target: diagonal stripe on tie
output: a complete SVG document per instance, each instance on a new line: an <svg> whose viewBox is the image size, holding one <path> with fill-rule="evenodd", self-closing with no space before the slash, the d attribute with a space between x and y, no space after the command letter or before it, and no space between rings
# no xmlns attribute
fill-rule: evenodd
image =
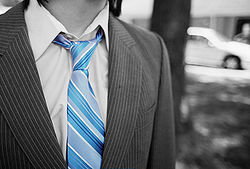
<svg viewBox="0 0 250 169"><path fill-rule="evenodd" d="M67 117L68 120L67 155L68 168L77 169L83 168L90 169L90 168L99 169L101 166L102 154L104 142L104 125L97 102L95 96L94 92L89 81L89 75L88 68L90 63L91 57L102 38L102 33L101 28L97 34L95 39L88 41L71 41L66 38L61 34L60 34L52 41L56 44L61 46L70 51L73 61L73 70L70 81L68 87L68 94Z"/></svg>
<svg viewBox="0 0 250 169"><path fill-rule="evenodd" d="M99 109L97 103L95 101L95 96L91 93L93 92L87 93L83 93L81 92L87 89L90 89L89 86L91 84L87 83L89 84L84 84L79 81L76 78L75 80L75 76L73 76L71 82L70 80L70 84L69 84L73 91L77 92L77 94L82 96L84 100L85 99L88 102L92 102L92 106L91 104L90 107L94 112L99 111ZM103 123L101 119L101 118L97 112L96 115L97 116L99 121L102 126L103 124ZM78 76L85 75L83 76L82 77L82 78L86 78L87 79L86 75L81 71L79 71L75 74L80 73L82 74Z"/></svg>
<svg viewBox="0 0 250 169"><path fill-rule="evenodd" d="M95 112L93 109L90 105L84 97L84 96L79 93L75 88L70 85L69 86L68 95L70 95L68 99L71 99L77 106L82 112L88 112L85 115L92 123L97 129L99 131L102 133L103 129L104 131L103 122L98 118L100 117L96 114L98 110L97 108Z"/></svg>
<svg viewBox="0 0 250 169"><path fill-rule="evenodd" d="M68 104L69 110L74 112L75 114L76 116L77 114L77 119L78 117L80 121L86 125L99 140L103 143L104 139L104 137L103 133L100 133L92 124L86 117L84 114L82 114L80 110L76 107L75 108L75 104L74 106L73 103L69 100Z"/></svg>
<svg viewBox="0 0 250 169"><path fill-rule="evenodd" d="M84 160L84 158L79 155L73 147L72 149L72 145L71 147L69 143L68 148L68 153L70 156L69 155L70 160L69 165L70 168L83 168L92 169L93 167L88 163Z"/></svg>
<svg viewBox="0 0 250 169"><path fill-rule="evenodd" d="M94 149L101 154L102 149L103 145L103 144L93 132L86 124L81 121L81 120L73 110L68 107L69 118L68 121L75 129L79 129L76 131L80 131L78 133L89 142Z"/></svg>

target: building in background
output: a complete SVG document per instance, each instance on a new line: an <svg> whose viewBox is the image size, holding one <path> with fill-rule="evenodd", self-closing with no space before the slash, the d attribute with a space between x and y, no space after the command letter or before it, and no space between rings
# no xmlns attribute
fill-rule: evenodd
<svg viewBox="0 0 250 169"><path fill-rule="evenodd" d="M207 27L215 30L228 37L229 38L233 38L233 36L241 32L242 26L245 23L250 23L250 1L248 0L210 0L208 1L204 0L193 0L192 5L192 13L191 11L192 17L191 26Z"/></svg>
<svg viewBox="0 0 250 169"><path fill-rule="evenodd" d="M138 25L147 29L148 29L150 25L150 21L153 9L153 6L154 0L123 0L122 9L122 13L120 18L128 22L134 23Z"/></svg>
<svg viewBox="0 0 250 169"><path fill-rule="evenodd" d="M204 0L192 0L191 16L192 16L191 22L191 26L206 27L211 28L215 30L229 38L233 38L233 36L241 32L242 25L245 23L250 23L250 0L208 0L210 1ZM153 5L153 0L127 0L123 2L123 10L121 18L125 20L136 24L145 28L149 28Z"/></svg>

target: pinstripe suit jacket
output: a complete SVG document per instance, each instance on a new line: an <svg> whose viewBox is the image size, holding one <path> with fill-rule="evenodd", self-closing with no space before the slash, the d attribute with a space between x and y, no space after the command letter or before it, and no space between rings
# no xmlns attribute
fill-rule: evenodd
<svg viewBox="0 0 250 169"><path fill-rule="evenodd" d="M169 63L168 58L164 44L161 39L156 35L127 24L120 21L111 15L109 21L109 34L110 42L109 65L109 82L108 105L107 122L102 164L102 168L137 168L174 169L174 135L171 91ZM66 168L66 164L59 146L47 108L34 58L31 48L24 18L23 5L24 4L20 3L5 14L0 17L0 135L0 168L7 169L52 168L59 169Z"/></svg>

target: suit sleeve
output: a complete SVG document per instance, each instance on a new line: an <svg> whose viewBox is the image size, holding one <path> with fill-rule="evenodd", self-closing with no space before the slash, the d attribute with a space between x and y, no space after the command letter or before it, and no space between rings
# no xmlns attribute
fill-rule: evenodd
<svg viewBox="0 0 250 169"><path fill-rule="evenodd" d="M175 169L175 139L174 124L173 101L172 94L171 79L170 64L166 48L164 43L162 39L158 37L160 41L162 54L161 65L161 71L159 87L158 94L158 99L157 108L155 113L153 131L151 144L149 157L148 162L148 169Z"/></svg>

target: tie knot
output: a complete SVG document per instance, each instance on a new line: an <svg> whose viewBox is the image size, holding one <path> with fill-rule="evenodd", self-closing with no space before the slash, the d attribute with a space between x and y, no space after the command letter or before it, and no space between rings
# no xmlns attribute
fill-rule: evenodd
<svg viewBox="0 0 250 169"><path fill-rule="evenodd" d="M101 29L99 29L95 38L91 40L85 41L71 41L61 34L58 35L52 42L63 47L66 49L70 50L73 61L73 70L86 70L88 69L91 58L98 44L102 39L102 34L103 34Z"/></svg>

